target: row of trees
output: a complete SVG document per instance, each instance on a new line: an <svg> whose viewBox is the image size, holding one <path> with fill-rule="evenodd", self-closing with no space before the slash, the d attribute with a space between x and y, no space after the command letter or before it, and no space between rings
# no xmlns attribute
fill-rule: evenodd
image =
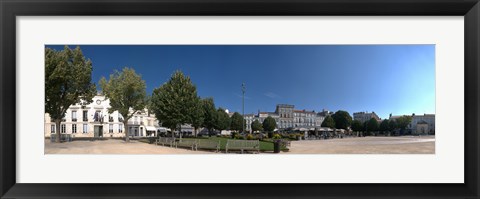
<svg viewBox="0 0 480 199"><path fill-rule="evenodd" d="M371 132L380 132L384 134L388 132L392 133L394 131L398 129L402 132L407 128L410 123L413 117L409 116L402 116L396 119L392 119L388 120L386 119L379 123L376 119L372 118L368 121L364 122L363 125L360 121L356 120L355 119L352 123L351 129L354 131L359 132L365 132L368 134Z"/></svg>
<svg viewBox="0 0 480 199"><path fill-rule="evenodd" d="M326 127L340 129L347 129L350 127L352 131L361 132L368 132L366 133L375 132L381 132L383 133L388 132L392 132L398 129L403 132L411 122L412 118L411 116L402 116L398 118L390 120L383 120L380 124L376 119L372 118L370 120L363 123L357 120L352 120L352 118L347 111L339 110L332 115L325 118L321 125L322 127Z"/></svg>

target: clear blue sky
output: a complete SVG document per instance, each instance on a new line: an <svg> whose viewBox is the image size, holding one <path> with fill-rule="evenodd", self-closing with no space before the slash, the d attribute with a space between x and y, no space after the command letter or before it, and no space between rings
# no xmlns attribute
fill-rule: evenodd
<svg viewBox="0 0 480 199"><path fill-rule="evenodd" d="M93 61L93 80L96 84L102 76L108 77L115 69L120 70L124 67L132 67L145 79L147 86L147 94L151 94L152 90L168 80L174 70L180 70L191 77L201 97L213 97L217 107L221 107L241 113L242 108L241 87L243 81L246 85L245 113L255 113L259 111L274 111L276 104L282 103L293 104L295 108L319 111L324 108L332 111L345 110L351 113L361 111L374 111L382 118L387 118L391 112L395 115L417 113L415 114L435 113L435 45L429 45L137 45L80 45L84 55ZM51 48L63 49L63 46L47 45Z"/></svg>

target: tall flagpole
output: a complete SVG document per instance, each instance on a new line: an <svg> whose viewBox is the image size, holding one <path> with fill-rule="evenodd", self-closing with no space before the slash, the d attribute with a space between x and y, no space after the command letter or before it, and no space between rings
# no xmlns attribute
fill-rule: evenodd
<svg viewBox="0 0 480 199"><path fill-rule="evenodd" d="M246 87L245 89L245 83L242 83L242 94L243 92L242 99L242 116L243 114L242 123L242 133L246 132L245 131L245 121L244 106L244 100Z"/></svg>

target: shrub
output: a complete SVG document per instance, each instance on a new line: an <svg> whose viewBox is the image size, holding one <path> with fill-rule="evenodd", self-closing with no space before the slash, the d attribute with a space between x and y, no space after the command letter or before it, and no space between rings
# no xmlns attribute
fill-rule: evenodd
<svg viewBox="0 0 480 199"><path fill-rule="evenodd" d="M247 140L253 140L254 138L254 136L252 134L248 134L246 137Z"/></svg>
<svg viewBox="0 0 480 199"><path fill-rule="evenodd" d="M242 136L238 134L232 134L233 138L236 139L243 139L243 136Z"/></svg>
<svg viewBox="0 0 480 199"><path fill-rule="evenodd" d="M272 138L275 139L281 139L282 137L282 136L278 134L274 134Z"/></svg>

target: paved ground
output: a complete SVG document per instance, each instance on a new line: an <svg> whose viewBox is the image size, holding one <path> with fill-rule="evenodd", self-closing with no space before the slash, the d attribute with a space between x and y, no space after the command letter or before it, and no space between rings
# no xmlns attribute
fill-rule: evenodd
<svg viewBox="0 0 480 199"><path fill-rule="evenodd" d="M301 141L291 142L290 152L282 154L435 154L435 136L403 136L401 137L371 137L349 138L339 139L321 140Z"/></svg>
<svg viewBox="0 0 480 199"><path fill-rule="evenodd" d="M179 148L177 149L166 146L158 146L153 144L149 144L133 140L128 143L118 139L111 139L107 140L87 141L78 141L59 143L52 143L48 140L45 140L45 154L194 154L211 153L206 151L195 151L184 149Z"/></svg>
<svg viewBox="0 0 480 199"><path fill-rule="evenodd" d="M412 137L403 136L405 137L373 137L351 138L323 140L293 141L291 143L290 151L280 154L435 154L435 136ZM212 152L204 151L194 151L186 149L178 149L148 144L142 142L134 141L127 143L121 140L111 139L112 140L86 141L77 141L65 143L52 143L48 140L45 140L45 154L206 154L204 153L212 154Z"/></svg>

